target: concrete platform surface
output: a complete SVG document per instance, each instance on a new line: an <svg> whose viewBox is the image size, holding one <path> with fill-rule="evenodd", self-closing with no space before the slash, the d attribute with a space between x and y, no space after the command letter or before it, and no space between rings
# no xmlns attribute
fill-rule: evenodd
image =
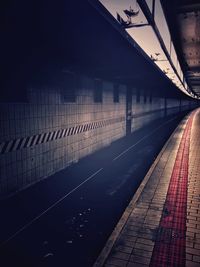
<svg viewBox="0 0 200 267"><path fill-rule="evenodd" d="M178 126L167 142L151 167L118 223L93 267L112 267L116 266L121 267L158 266L178 266L195 267L200 266L200 137L200 109L197 109L188 115Z"/></svg>

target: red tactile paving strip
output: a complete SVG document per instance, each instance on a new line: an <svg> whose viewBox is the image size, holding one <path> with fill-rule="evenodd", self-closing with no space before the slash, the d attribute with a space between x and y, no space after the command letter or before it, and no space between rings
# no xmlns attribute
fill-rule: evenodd
<svg viewBox="0 0 200 267"><path fill-rule="evenodd" d="M156 236L156 240L150 264L150 266L155 267L164 267L177 266L181 267L185 266L186 254L186 228L187 206L187 195L188 173L189 155L190 139L191 129L194 113L190 117L184 130L178 150L170 181L162 216L160 222Z"/></svg>

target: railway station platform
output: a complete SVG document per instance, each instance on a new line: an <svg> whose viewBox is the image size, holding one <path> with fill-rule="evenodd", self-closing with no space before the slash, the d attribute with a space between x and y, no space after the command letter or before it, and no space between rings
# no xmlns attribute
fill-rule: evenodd
<svg viewBox="0 0 200 267"><path fill-rule="evenodd" d="M200 108L189 114L178 126L169 139L157 157L122 216L103 249L94 265L96 267L104 266L107 267L135 267L150 266L155 267L168 266L177 266L196 267L200 266L200 152Z"/></svg>

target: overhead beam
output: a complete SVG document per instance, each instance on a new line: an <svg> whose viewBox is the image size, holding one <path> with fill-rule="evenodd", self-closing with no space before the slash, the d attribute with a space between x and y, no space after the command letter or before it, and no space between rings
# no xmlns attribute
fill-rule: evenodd
<svg viewBox="0 0 200 267"><path fill-rule="evenodd" d="M161 35L155 22L154 17L149 9L148 4L147 6L146 0L137 0L138 3L148 22L152 28L158 40L163 51L171 66L176 75L183 86L184 86L184 80L183 82L177 70L172 61L170 54L169 54L164 42ZM196 93L191 89L190 87L190 92L192 93ZM187 89L186 91L188 91Z"/></svg>
<svg viewBox="0 0 200 267"><path fill-rule="evenodd" d="M179 14L184 13L188 13L198 11L200 11L200 4L190 4L182 6L181 6L177 8L177 13Z"/></svg>

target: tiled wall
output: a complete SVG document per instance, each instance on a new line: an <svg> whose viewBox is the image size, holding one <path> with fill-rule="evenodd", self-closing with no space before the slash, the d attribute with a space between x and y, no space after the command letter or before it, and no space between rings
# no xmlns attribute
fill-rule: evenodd
<svg viewBox="0 0 200 267"><path fill-rule="evenodd" d="M189 100L182 100L180 103L180 100L167 98L169 99L160 98L155 96L151 98L150 99L150 95L146 94L146 99L144 99L144 91L143 93L141 89L140 96L140 100L138 103L137 98L137 90L133 90L132 99L132 110L131 129L132 133L147 124L156 119L164 117L167 115L170 115L175 114L181 111L185 111L190 109L195 106L194 102L192 103L191 104ZM166 102L166 111L165 108L165 100ZM181 103L181 108L180 106Z"/></svg>
<svg viewBox="0 0 200 267"><path fill-rule="evenodd" d="M113 96L114 83L103 81L102 84L103 91L102 100L98 103L94 101L94 80L81 75L80 79L81 83L76 89L76 97L75 102L67 102L63 95L63 86L55 86L30 87L27 93L28 103L0 103L0 196L8 195L26 187L64 168L99 149L108 145L112 142L126 135L126 86L119 85L119 102L115 102ZM131 130L132 132L153 120L165 116L164 98L153 97L151 102L148 95L145 102L143 92L141 92L140 103L136 98L136 90L132 90ZM167 102L168 109L167 113L171 114L179 111L179 101L168 99ZM188 108L189 103L182 102L184 109Z"/></svg>
<svg viewBox="0 0 200 267"><path fill-rule="evenodd" d="M188 107L190 107L194 106L194 103L190 103L190 101L188 100L182 100L181 103L181 110L183 111L188 109Z"/></svg>
<svg viewBox="0 0 200 267"><path fill-rule="evenodd" d="M180 100L172 99L167 99L167 115L171 115L176 113L179 112L180 108Z"/></svg>
<svg viewBox="0 0 200 267"><path fill-rule="evenodd" d="M154 96L150 102L150 97L148 94L146 97L146 103L144 100L144 94L140 92L140 100L141 101L137 102L137 91L133 89L132 102L132 112L131 131L133 132L137 130L143 126L158 118L164 117L165 114L164 109L164 100L163 98L159 98Z"/></svg>
<svg viewBox="0 0 200 267"><path fill-rule="evenodd" d="M103 96L102 103L94 103L93 91L92 84L93 80L82 76L82 87L76 90L76 102L72 103L65 103L62 96L62 88L51 88L29 89L28 93L29 103L10 103L0 104L1 113L0 122L1 126L0 137L0 189L1 195L14 192L38 181L68 166L73 162L77 162L81 158L107 145L125 135L125 86L119 86L119 103L113 103L113 85L108 82L103 82Z"/></svg>

